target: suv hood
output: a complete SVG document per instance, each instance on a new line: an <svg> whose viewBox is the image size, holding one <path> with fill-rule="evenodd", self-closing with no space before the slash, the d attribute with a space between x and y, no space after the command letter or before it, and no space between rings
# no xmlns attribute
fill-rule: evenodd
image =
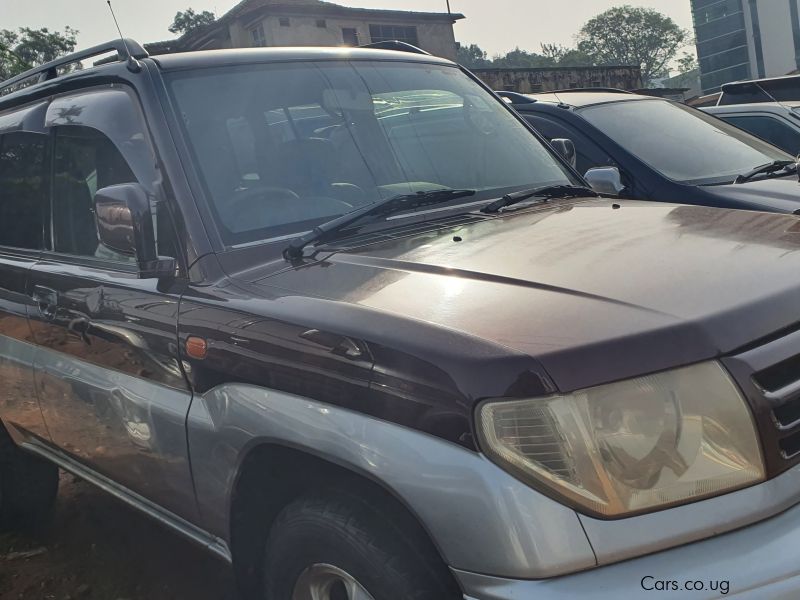
<svg viewBox="0 0 800 600"><path fill-rule="evenodd" d="M613 204L609 199L554 201L547 205L433 230L429 229L334 252L320 261L273 275L252 283L330 299L401 316L430 327L451 329L532 357L541 364L562 392L720 356L800 322L800 219L786 215L634 201Z"/></svg>
<svg viewBox="0 0 800 600"><path fill-rule="evenodd" d="M771 210L779 212L794 213L800 209L800 184L796 175L786 177L755 180L740 184L731 184L707 186L702 187L709 194L719 198L738 207L747 208L755 210Z"/></svg>

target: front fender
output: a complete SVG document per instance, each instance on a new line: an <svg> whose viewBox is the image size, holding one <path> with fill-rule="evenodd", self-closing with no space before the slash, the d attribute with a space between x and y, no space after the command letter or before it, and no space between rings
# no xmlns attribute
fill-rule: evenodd
<svg viewBox="0 0 800 600"><path fill-rule="evenodd" d="M320 457L375 481L395 495L417 517L439 549L445 562L453 568L507 577L539 579L596 566L595 556L575 512L539 493L502 471L480 454L435 437L351 411L282 392L241 384L224 384L195 397L188 418L188 435L194 479L204 528L230 542L228 518L231 494L241 460L254 445L265 443L285 445Z"/></svg>

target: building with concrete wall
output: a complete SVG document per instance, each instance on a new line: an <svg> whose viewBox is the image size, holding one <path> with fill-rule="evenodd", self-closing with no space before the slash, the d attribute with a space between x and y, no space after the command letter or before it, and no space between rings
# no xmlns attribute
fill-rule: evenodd
<svg viewBox="0 0 800 600"><path fill-rule="evenodd" d="M733 81L785 75L800 68L800 0L690 0L691 4L701 77L701 87L705 93L717 92L722 84Z"/></svg>
<svg viewBox="0 0 800 600"><path fill-rule="evenodd" d="M523 93L530 93L579 88L596 88L600 87L630 90L642 88L641 70L639 66L597 66L595 67L565 67L481 69L473 69L474 73L493 89Z"/></svg>
<svg viewBox="0 0 800 600"><path fill-rule="evenodd" d="M151 54L211 49L265 46L355 46L387 40L405 41L436 55L455 60L457 49L453 28L454 22L465 17L458 13L438 13L352 8L318 0L244 0L213 23L189 32L176 40L145 44Z"/></svg>

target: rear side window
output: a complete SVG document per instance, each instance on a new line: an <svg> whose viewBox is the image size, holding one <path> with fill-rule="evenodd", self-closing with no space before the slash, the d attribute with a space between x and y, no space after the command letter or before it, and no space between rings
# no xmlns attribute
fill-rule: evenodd
<svg viewBox="0 0 800 600"><path fill-rule="evenodd" d="M15 132L0 136L0 245L28 249L41 249L43 240L44 218L48 195L47 182L47 136L43 134L23 132Z"/></svg>
<svg viewBox="0 0 800 600"><path fill-rule="evenodd" d="M781 120L768 116L721 116L724 120L774 145L795 156L800 152L800 133Z"/></svg>
<svg viewBox="0 0 800 600"><path fill-rule="evenodd" d="M97 190L112 185L136 182L136 178L127 162L111 140L96 129L79 126L56 127L54 159L53 204L53 239L55 252L81 256L86 256L129 263L131 258L114 252L99 243L94 214L94 196Z"/></svg>

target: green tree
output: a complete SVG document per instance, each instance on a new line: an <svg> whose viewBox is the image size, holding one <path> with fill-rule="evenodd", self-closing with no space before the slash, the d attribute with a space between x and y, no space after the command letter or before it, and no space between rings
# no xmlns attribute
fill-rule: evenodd
<svg viewBox="0 0 800 600"><path fill-rule="evenodd" d="M457 62L462 65L468 68L477 68L489 66L491 65L491 61L487 58L487 53L476 44L473 43L468 45L463 44L459 45L457 52Z"/></svg>
<svg viewBox="0 0 800 600"><path fill-rule="evenodd" d="M16 31L4 29L0 30L0 80L5 80L33 67L50 61L74 51L77 41L78 31L67 26L63 32L51 31L46 28L37 29L21 28ZM80 68L77 64L74 68Z"/></svg>
<svg viewBox="0 0 800 600"><path fill-rule="evenodd" d="M573 67L580 66L593 66L594 64L592 57L576 48L569 48L559 44L547 44L543 43L541 46L541 56L552 59L557 66Z"/></svg>
<svg viewBox="0 0 800 600"><path fill-rule="evenodd" d="M576 48L570 48L555 44L541 44L541 52L537 53L521 49L518 47L504 55L497 55L489 59L486 52L476 44L462 44L458 50L458 62L468 68L544 68L558 66L592 66L594 63L592 58Z"/></svg>
<svg viewBox="0 0 800 600"><path fill-rule="evenodd" d="M570 67L595 66L596 64L595 59L583 51L576 48L569 49L560 57L558 64L559 66Z"/></svg>
<svg viewBox="0 0 800 600"><path fill-rule="evenodd" d="M667 66L675 57L679 49L685 46L689 38L689 33L680 27L670 18L652 9L624 5L610 9L587 21L578 34L578 49L594 59L597 64L637 65L641 67L643 83L647 85L654 79L666 74Z"/></svg>
<svg viewBox="0 0 800 600"><path fill-rule="evenodd" d="M696 56L692 53L684 52L682 57L676 61L678 65L678 69L680 74L690 72L699 69L699 65Z"/></svg>
<svg viewBox="0 0 800 600"><path fill-rule="evenodd" d="M503 56L496 56L493 60L493 66L500 68L531 68L556 66L557 60L553 57L523 50L517 47Z"/></svg>
<svg viewBox="0 0 800 600"><path fill-rule="evenodd" d="M185 11L180 11L176 13L172 25L167 29L174 34L184 34L197 28L214 22L216 18L213 12L207 11L203 11L199 13L195 12L193 8L189 8Z"/></svg>
<svg viewBox="0 0 800 600"><path fill-rule="evenodd" d="M570 50L563 45L551 43L540 43L541 51L541 55L551 59L555 62L560 62L563 57Z"/></svg>

